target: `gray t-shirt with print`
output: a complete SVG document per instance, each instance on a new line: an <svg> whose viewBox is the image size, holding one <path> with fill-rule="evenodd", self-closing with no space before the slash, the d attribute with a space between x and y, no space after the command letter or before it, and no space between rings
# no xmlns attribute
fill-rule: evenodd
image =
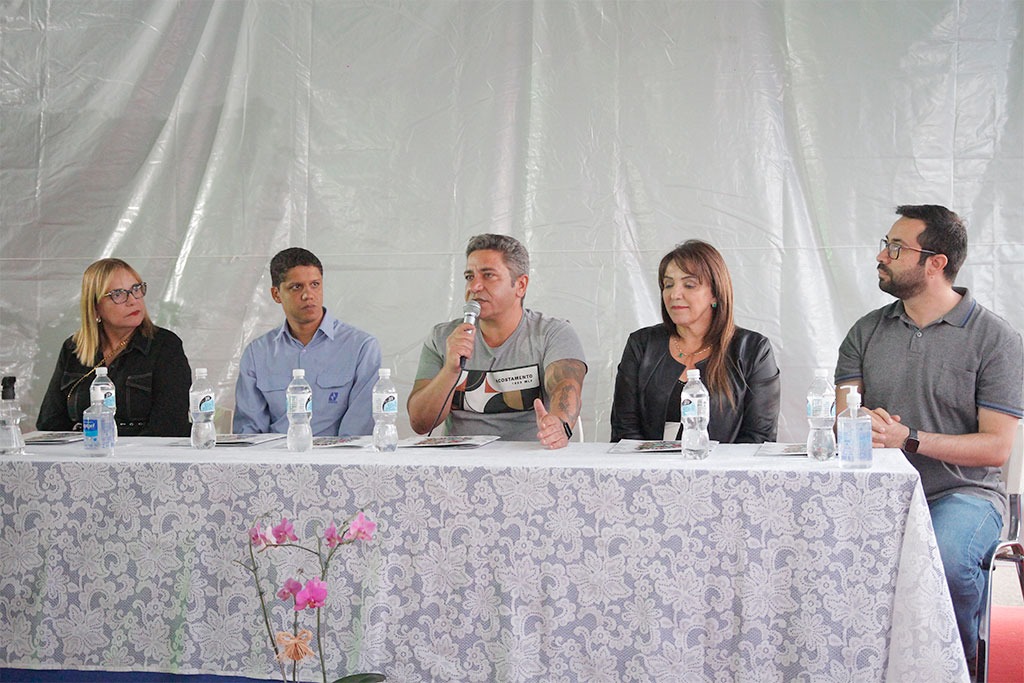
<svg viewBox="0 0 1024 683"><path fill-rule="evenodd" d="M548 406L548 398L544 390L544 370L554 361L569 359L585 361L582 346L577 335L567 321L549 317L527 308L517 328L505 342L496 348L488 347L480 334L476 334L473 357L467 361L452 399L452 410L446 423L448 435L499 435L503 440L522 441L536 441L537 428L533 405L535 398L541 398ZM422 347L416 380L433 379L443 367L447 336L463 321L453 320L435 326Z"/></svg>

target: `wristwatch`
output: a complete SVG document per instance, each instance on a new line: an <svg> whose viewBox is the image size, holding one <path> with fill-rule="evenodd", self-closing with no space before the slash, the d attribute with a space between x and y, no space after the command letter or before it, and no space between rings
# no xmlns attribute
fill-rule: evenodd
<svg viewBox="0 0 1024 683"><path fill-rule="evenodd" d="M918 431L913 428L909 428L909 433L902 446L902 450L906 453L911 454L916 454L919 446Z"/></svg>

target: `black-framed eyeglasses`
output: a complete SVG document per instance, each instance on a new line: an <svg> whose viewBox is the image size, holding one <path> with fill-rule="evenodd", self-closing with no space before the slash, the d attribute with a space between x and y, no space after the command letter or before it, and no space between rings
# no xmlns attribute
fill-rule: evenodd
<svg viewBox="0 0 1024 683"><path fill-rule="evenodd" d="M933 255L938 255L938 252L910 247L906 245L890 241L883 237L880 241L880 251L886 251L889 258L896 261L899 257L902 249Z"/></svg>
<svg viewBox="0 0 1024 683"><path fill-rule="evenodd" d="M130 293L136 299L142 299L146 295L147 289L147 282L142 282L134 285L129 289L115 289L103 295L110 298L114 304L122 304L126 302Z"/></svg>

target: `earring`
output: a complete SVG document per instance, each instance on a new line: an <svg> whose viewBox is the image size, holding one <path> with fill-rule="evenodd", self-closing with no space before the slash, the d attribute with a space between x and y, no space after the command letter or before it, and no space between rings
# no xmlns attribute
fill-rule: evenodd
<svg viewBox="0 0 1024 683"><path fill-rule="evenodd" d="M712 302L711 306L713 309L717 308L717 302Z"/></svg>
<svg viewBox="0 0 1024 683"><path fill-rule="evenodd" d="M99 324L102 322L101 318L97 317L96 319L96 323Z"/></svg>

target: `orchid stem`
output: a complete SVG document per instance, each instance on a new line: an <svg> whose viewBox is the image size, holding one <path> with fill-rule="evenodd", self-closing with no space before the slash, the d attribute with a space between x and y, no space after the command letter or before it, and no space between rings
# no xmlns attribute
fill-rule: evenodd
<svg viewBox="0 0 1024 683"><path fill-rule="evenodd" d="M284 664L280 659L280 654L276 642L274 638L269 620L269 616L263 590L259 580L258 569L252 544L253 543L249 543L249 552L252 563L251 570L253 574L260 602L265 625L269 639L275 654L275 658L278 662L281 670L282 678L283 683L287 683L287 676Z"/></svg>
<svg viewBox="0 0 1024 683"><path fill-rule="evenodd" d="M322 677L323 683L327 683L326 671L321 634L321 608L316 608L317 624L317 640L318 652L320 660Z"/></svg>

